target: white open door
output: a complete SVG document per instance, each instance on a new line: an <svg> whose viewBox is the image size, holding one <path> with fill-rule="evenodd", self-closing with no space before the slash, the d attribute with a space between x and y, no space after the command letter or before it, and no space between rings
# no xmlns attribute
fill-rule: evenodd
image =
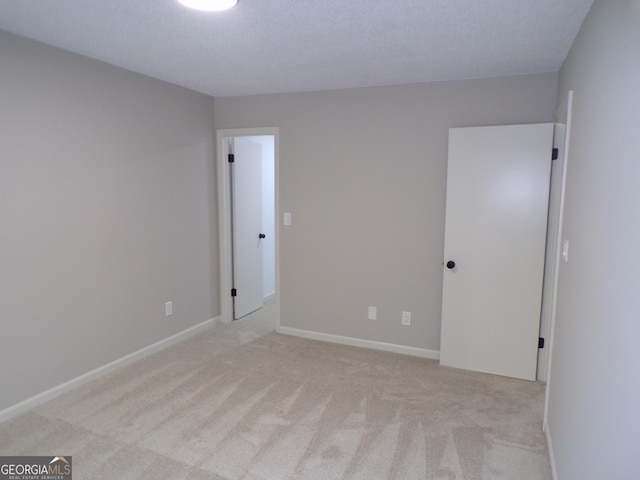
<svg viewBox="0 0 640 480"><path fill-rule="evenodd" d="M242 137L234 137L233 142L233 160L231 164L232 204L232 236L233 260L232 271L234 292L233 303L233 318L238 319L262 307L264 303L263 290L262 227L262 148L260 144Z"/></svg>
<svg viewBox="0 0 640 480"><path fill-rule="evenodd" d="M450 129L446 214L442 325L440 359L442 365L531 380L535 380L536 372L548 205L553 129L553 124L506 126Z"/></svg>

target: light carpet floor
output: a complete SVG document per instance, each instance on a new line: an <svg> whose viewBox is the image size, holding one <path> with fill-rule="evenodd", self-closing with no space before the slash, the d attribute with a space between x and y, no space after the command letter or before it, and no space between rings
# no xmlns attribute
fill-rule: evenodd
<svg viewBox="0 0 640 480"><path fill-rule="evenodd" d="M74 480L129 479L240 479L255 480L288 479L478 479L549 480L550 470L541 423L544 392L543 384L440 367L438 362L396 354L331 344L270 333L270 322L248 320L216 327L74 390L0 425L0 455L73 455Z"/></svg>

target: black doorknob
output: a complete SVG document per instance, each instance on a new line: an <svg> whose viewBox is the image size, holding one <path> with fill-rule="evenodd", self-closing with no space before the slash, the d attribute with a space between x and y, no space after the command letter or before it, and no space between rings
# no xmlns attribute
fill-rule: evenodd
<svg viewBox="0 0 640 480"><path fill-rule="evenodd" d="M266 238L266 235L262 233L260 233L259 236L260 239L262 239Z"/></svg>
<svg viewBox="0 0 640 480"><path fill-rule="evenodd" d="M448 261L446 265L448 269L453 269L455 266L455 262L451 260L449 261Z"/></svg>

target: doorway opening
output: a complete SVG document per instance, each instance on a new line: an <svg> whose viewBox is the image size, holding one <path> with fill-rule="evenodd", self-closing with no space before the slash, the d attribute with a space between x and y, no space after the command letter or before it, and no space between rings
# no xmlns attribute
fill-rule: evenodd
<svg viewBox="0 0 640 480"><path fill-rule="evenodd" d="M276 220L278 209L278 128L248 128L217 130L217 176L219 215L220 301L221 321L229 322L250 316L263 318L277 326L279 316L278 285L279 272L278 265L278 228Z"/></svg>

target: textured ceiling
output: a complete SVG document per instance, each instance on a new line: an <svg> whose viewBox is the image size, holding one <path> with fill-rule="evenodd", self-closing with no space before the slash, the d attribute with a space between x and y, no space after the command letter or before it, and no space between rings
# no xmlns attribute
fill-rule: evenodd
<svg viewBox="0 0 640 480"><path fill-rule="evenodd" d="M226 12L206 13L188 10L173 0L0 0L0 29L14 33L215 96L225 96L319 90L504 76L558 71L591 5L594 0L240 0L235 8Z"/></svg>

